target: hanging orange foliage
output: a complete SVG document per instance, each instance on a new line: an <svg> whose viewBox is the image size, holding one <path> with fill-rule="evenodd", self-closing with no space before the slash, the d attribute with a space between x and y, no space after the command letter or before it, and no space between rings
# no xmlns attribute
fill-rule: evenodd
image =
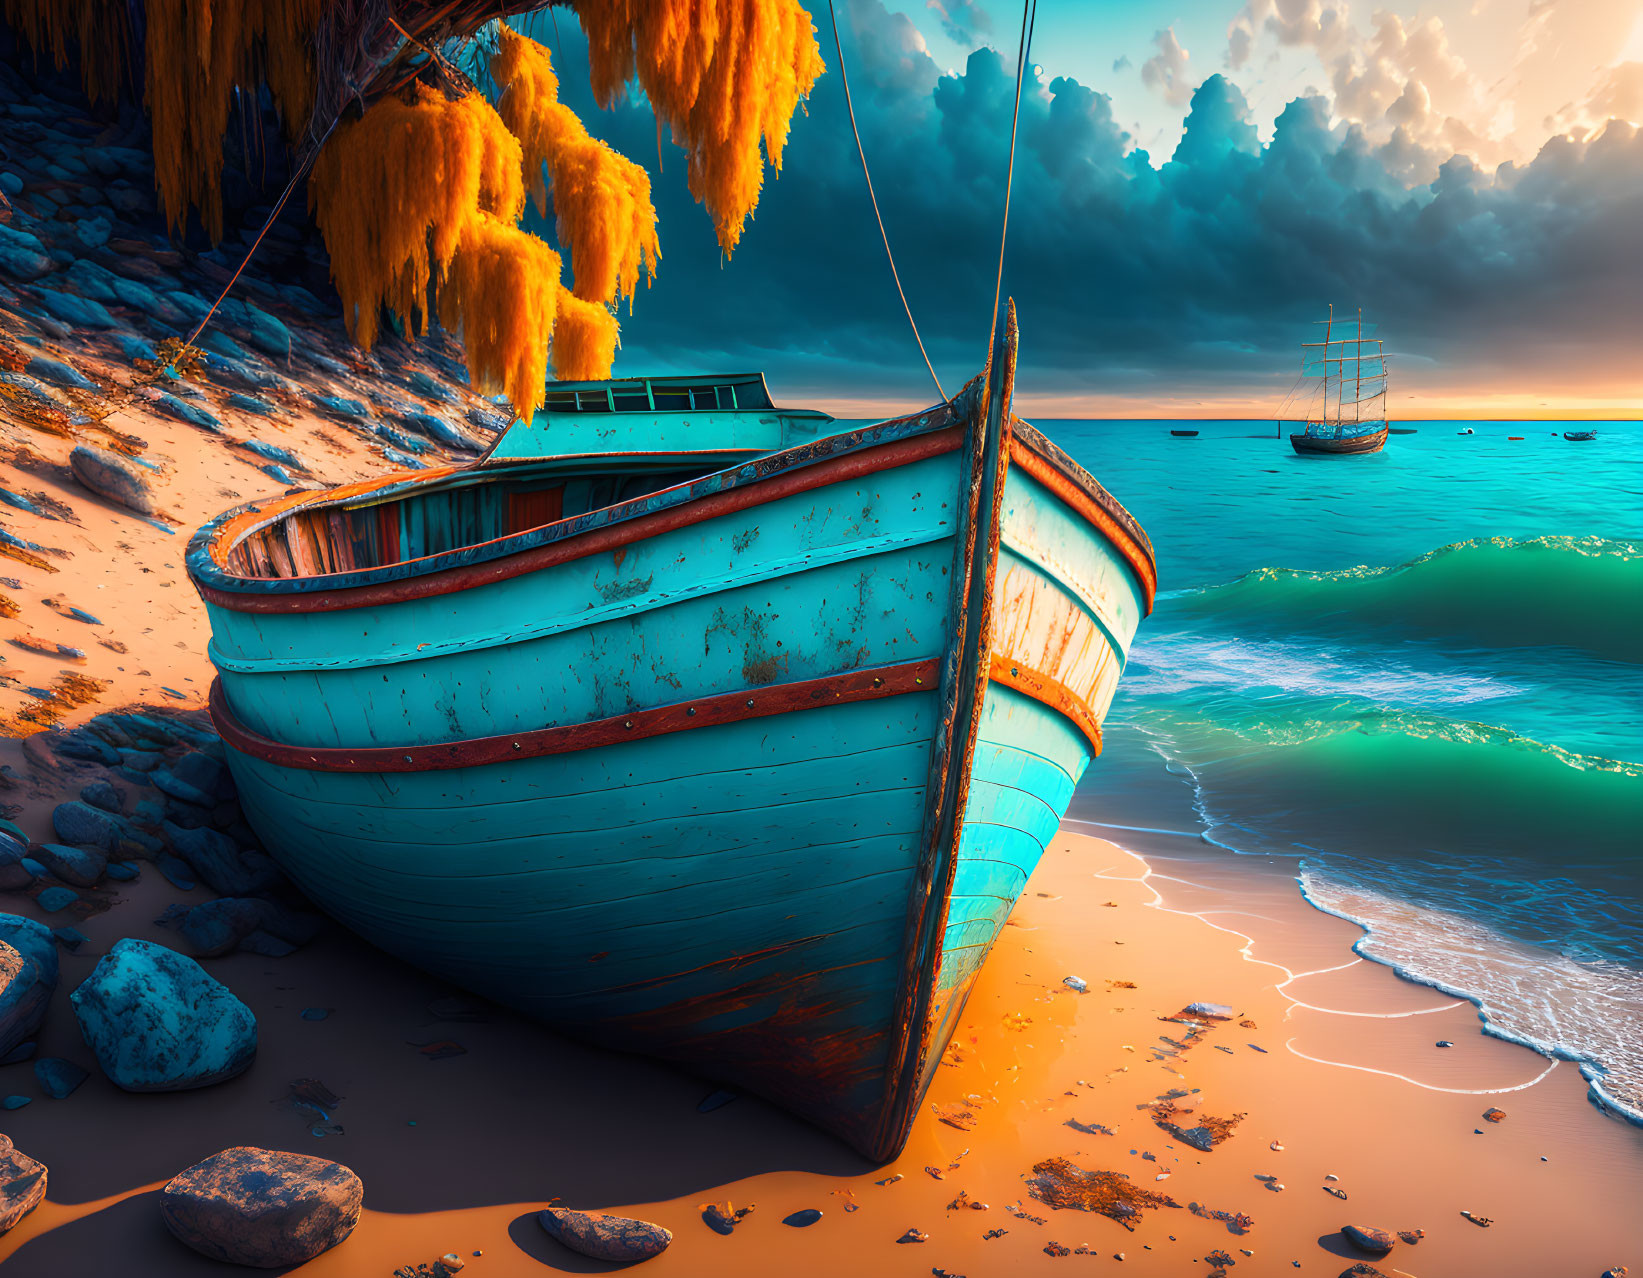
<svg viewBox="0 0 1643 1278"><path fill-rule="evenodd" d="M403 94L385 96L356 120L338 128L313 165L308 196L326 243L352 337L367 350L375 343L382 307L404 316L413 335L425 332L431 295L437 293L440 322L461 332L474 385L487 393L504 392L521 416L529 417L543 401L550 348L556 375L566 378L608 377L616 342L616 321L603 304L576 299L560 283L561 259L548 245L514 225L524 205L522 148L495 110L477 93L451 100L435 89L416 82ZM567 318L565 330L556 333L556 321Z"/></svg>
<svg viewBox="0 0 1643 1278"><path fill-rule="evenodd" d="M794 0L572 0L589 40L594 93L601 105L610 106L635 76L659 117L689 153L688 188L712 215L722 249L731 254L760 197L765 156L778 175L791 117L824 69L810 15Z"/></svg>
<svg viewBox="0 0 1643 1278"><path fill-rule="evenodd" d="M124 0L0 0L0 17L29 44L37 56L49 53L58 70L67 67L70 47L78 49L83 83L92 102L114 98L125 69L124 51L129 38L128 12Z"/></svg>
<svg viewBox="0 0 1643 1278"><path fill-rule="evenodd" d="M146 99L153 125L156 182L171 226L180 230L191 206L198 208L202 224L214 241L222 236L221 178L224 140L236 88L253 95L265 77L292 137L306 125L312 106L314 75L314 34L328 0L146 0Z"/></svg>
<svg viewBox="0 0 1643 1278"><path fill-rule="evenodd" d="M545 47L501 24L498 48L490 63L490 72L502 91L497 108L507 128L522 144L525 178L540 213L546 213L548 194L542 175L545 164L551 185L557 235L570 254L576 297L610 304L635 292L641 268L653 279L660 252L649 177L641 167L590 136L578 117L558 100L558 82Z"/></svg>

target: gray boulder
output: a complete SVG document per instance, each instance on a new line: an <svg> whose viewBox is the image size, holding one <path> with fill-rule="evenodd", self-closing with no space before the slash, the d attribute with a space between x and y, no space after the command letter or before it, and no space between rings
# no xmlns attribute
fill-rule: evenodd
<svg viewBox="0 0 1643 1278"><path fill-rule="evenodd" d="M110 501L144 515L154 515L158 510L147 475L138 464L122 456L88 445L77 445L70 454L70 468L75 478L88 489Z"/></svg>
<svg viewBox="0 0 1643 1278"><path fill-rule="evenodd" d="M313 915L290 910L264 899L225 897L193 907L184 917L179 930L201 957L212 957L230 952L237 948L248 948L258 953L288 953L311 940L318 930L319 920Z"/></svg>
<svg viewBox="0 0 1643 1278"><path fill-rule="evenodd" d="M359 1221L364 1189L359 1177L346 1166L309 1156L237 1146L223 1151L176 1175L161 1191L160 1210L168 1230L183 1243L212 1259L251 1267L272 1268L303 1264L345 1240Z"/></svg>
<svg viewBox="0 0 1643 1278"><path fill-rule="evenodd" d="M112 1082L125 1090L139 1092L188 1090L228 1079L246 1070L255 1055L258 1029L252 1011L193 960L166 947L133 937L118 941L89 976L70 996L83 1038Z"/></svg>
<svg viewBox="0 0 1643 1278"><path fill-rule="evenodd" d="M240 848L234 840L221 832L204 826L186 827L167 819L162 828L174 851L191 869L215 891L224 896L237 897L260 895L281 885L284 877L270 857L262 853Z"/></svg>
<svg viewBox="0 0 1643 1278"><path fill-rule="evenodd" d="M66 883L80 887L94 887L107 872L108 858L103 852L95 848L74 847L63 844L47 843L39 846L35 853L36 858L59 879Z"/></svg>
<svg viewBox="0 0 1643 1278"><path fill-rule="evenodd" d="M637 1262L652 1258L667 1248L673 1237L670 1231L660 1225L632 1218L551 1207L538 1212L538 1221L547 1233L569 1249L598 1260L616 1262Z"/></svg>

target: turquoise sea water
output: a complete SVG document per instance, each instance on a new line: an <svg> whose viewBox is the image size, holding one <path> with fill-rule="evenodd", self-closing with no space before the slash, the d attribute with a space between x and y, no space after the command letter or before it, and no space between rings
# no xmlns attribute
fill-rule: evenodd
<svg viewBox="0 0 1643 1278"><path fill-rule="evenodd" d="M1369 930L1360 951L1478 1002L1490 1031L1581 1062L1599 1101L1643 1118L1643 423L1407 422L1380 455L1302 458L1262 422L1048 422L1037 422L1134 512L1158 551L1161 597L1138 638L1108 724L1107 749L1074 798L1073 817L1114 825L1193 831L1227 850L1294 856L1299 884L1317 906L1353 917ZM1566 442L1561 431L1594 426L1595 442ZM1170 427L1200 430L1198 438L1172 438Z"/></svg>

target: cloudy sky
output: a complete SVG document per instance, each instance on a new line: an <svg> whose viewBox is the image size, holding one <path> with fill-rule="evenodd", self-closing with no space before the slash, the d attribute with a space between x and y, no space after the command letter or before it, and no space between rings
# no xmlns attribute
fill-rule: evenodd
<svg viewBox="0 0 1643 1278"><path fill-rule="evenodd" d="M1393 355L1392 412L1401 417L1643 414L1643 0L1392 0L1385 6L1331 0L1040 0L1022 114L1005 284L1021 311L1023 368L1017 386L1026 410L1046 416L1270 415L1299 372L1299 346L1330 303L1376 322ZM683 153L657 144L653 119L640 101L602 113L587 96L585 46L571 16L559 16L565 96L592 129L653 172L664 253L658 278L625 319L617 372L765 369L779 397L853 415L903 410L935 397L886 267L847 121L825 0L810 0L827 66L735 258L722 261L707 217L685 192ZM1005 0L835 0L864 144L910 303L948 393L980 367L992 294L1021 9Z"/></svg>

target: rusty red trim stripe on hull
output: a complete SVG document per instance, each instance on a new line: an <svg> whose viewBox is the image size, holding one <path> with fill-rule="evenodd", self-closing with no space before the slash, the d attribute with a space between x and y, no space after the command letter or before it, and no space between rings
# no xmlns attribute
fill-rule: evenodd
<svg viewBox="0 0 1643 1278"><path fill-rule="evenodd" d="M990 669L991 680L1042 703L1069 719L1089 741L1096 757L1102 751L1102 732L1099 720L1086 702L1069 687L1046 674L1007 657L995 653L991 658Z"/></svg>
<svg viewBox="0 0 1643 1278"><path fill-rule="evenodd" d="M1157 588L1156 571L1150 556L1127 529L1060 470L1025 444L1017 435L1010 442L1010 460L1099 529L1103 535L1121 554L1142 586L1146 610L1150 616Z"/></svg>
<svg viewBox="0 0 1643 1278"><path fill-rule="evenodd" d="M367 773L405 773L475 767L599 747L648 737L839 704L938 689L939 662L928 660L728 693L583 723L455 742L399 747L304 747L287 745L262 736L240 722L227 701L220 677L212 683L210 713L222 739L241 753L274 765L311 771Z"/></svg>
<svg viewBox="0 0 1643 1278"><path fill-rule="evenodd" d="M511 578L577 559L609 551L699 522L832 484L955 451L963 444L962 428L953 427L847 454L707 495L678 507L632 518L527 549L500 559L427 573L420 576L326 592L279 594L243 594L196 583L202 597L210 603L238 612L291 614L362 608L451 593Z"/></svg>

